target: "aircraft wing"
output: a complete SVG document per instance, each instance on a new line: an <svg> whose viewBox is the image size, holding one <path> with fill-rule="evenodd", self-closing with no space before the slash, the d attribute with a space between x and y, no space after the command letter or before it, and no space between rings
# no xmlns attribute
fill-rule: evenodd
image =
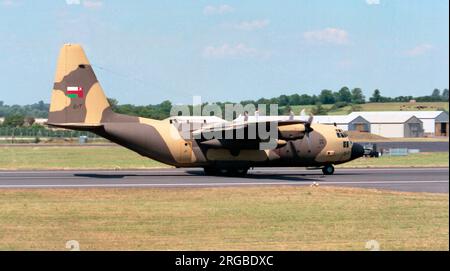
<svg viewBox="0 0 450 271"><path fill-rule="evenodd" d="M288 140L302 139L306 133L312 131L308 122L300 120L284 120L282 121L270 121L248 122L233 122L217 124L217 125L206 126L192 132L193 137L197 140L200 145L211 148L244 149L258 149L261 142L267 142L271 139L277 140L277 147L284 146ZM268 139L269 134L271 138Z"/></svg>

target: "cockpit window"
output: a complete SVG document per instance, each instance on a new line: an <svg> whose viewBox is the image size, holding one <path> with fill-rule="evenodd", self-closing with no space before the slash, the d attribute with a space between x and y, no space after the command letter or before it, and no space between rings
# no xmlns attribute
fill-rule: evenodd
<svg viewBox="0 0 450 271"><path fill-rule="evenodd" d="M336 130L336 134L338 138L345 138L349 136L341 129L334 129Z"/></svg>

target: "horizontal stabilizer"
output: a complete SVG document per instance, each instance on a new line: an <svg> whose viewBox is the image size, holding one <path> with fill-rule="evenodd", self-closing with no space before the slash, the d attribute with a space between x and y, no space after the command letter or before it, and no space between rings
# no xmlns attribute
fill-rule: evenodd
<svg viewBox="0 0 450 271"><path fill-rule="evenodd" d="M98 129L103 127L103 124L93 123L47 123L47 125L59 128L71 129L78 130L83 130L90 131Z"/></svg>

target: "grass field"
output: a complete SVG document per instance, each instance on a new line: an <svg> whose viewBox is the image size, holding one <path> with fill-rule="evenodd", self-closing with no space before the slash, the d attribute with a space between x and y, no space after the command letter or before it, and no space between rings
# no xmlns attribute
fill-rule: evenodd
<svg viewBox="0 0 450 271"><path fill-rule="evenodd" d="M419 102L417 103L371 103L361 104L361 111L397 111L401 110L406 111L417 111L419 106L424 107L420 110L434 111L443 109L447 111L449 110L449 102ZM343 115L348 114L351 110L351 106L347 106L329 112L328 115ZM302 105L300 106L290 106L295 114L299 114L302 109L306 109L305 110L308 114L315 105ZM323 105L324 108L329 109L334 105Z"/></svg>
<svg viewBox="0 0 450 271"><path fill-rule="evenodd" d="M348 137L354 142L449 142L449 138L447 137L439 137L409 138L383 138L379 139L367 138L360 138L354 139L350 136Z"/></svg>
<svg viewBox="0 0 450 271"><path fill-rule="evenodd" d="M158 162L141 156L131 151L121 147L115 146L85 146L68 147L62 146L54 147L26 146L22 147L0 147L0 169L131 169L141 169L159 167L168 167Z"/></svg>
<svg viewBox="0 0 450 271"><path fill-rule="evenodd" d="M79 142L79 138L57 138L39 137L39 142L37 143L44 144L50 144L67 145L78 144ZM3 144L36 144L36 138L34 137L20 137L16 136L13 141L12 136L7 136L9 137L0 137L0 145ZM90 137L89 139L89 143L98 144L110 144L110 141L107 140L103 138L94 138Z"/></svg>
<svg viewBox="0 0 450 271"><path fill-rule="evenodd" d="M425 153L411 154L407 156L384 156L377 158L362 158L343 164L337 166L339 167L444 167L448 167L449 161L449 152L435 152L431 153Z"/></svg>
<svg viewBox="0 0 450 271"><path fill-rule="evenodd" d="M25 147L0 147L0 170L55 169L140 169L160 167L169 167L166 165L141 156L131 151L121 147L114 146L58 147ZM339 166L342 167L393 167L448 166L449 160L449 152L443 152L441 153L422 153L399 157L391 157L387 156L376 159L366 159L362 158Z"/></svg>
<svg viewBox="0 0 450 271"><path fill-rule="evenodd" d="M0 190L0 250L66 250L65 245L68 240L78 240L81 250L364 250L366 241L377 240L381 250L449 250L449 194L402 193L364 189L317 187L286 187L176 189L100 189L46 190Z"/></svg>

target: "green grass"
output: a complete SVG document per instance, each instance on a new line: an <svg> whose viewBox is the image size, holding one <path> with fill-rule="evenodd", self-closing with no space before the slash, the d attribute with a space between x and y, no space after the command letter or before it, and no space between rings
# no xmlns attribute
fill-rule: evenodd
<svg viewBox="0 0 450 271"><path fill-rule="evenodd" d="M136 169L140 169L156 167L168 167L158 162L141 156L131 151L121 147L113 146L89 146L83 147L77 146L71 147L59 146L55 147L37 146L21 146L19 147L0 147L0 169L7 169L11 170L18 169L125 169L129 168Z"/></svg>
<svg viewBox="0 0 450 271"><path fill-rule="evenodd" d="M140 169L160 167L169 167L169 166L141 156L131 151L121 147L115 146L76 146L72 147L60 146L56 147L30 146L23 146L19 147L0 147L0 170L30 170L39 169L43 170L58 169ZM449 158L449 152L443 152L439 153L421 153L398 157L391 157L387 156L376 159L362 158L339 166L341 167L409 167L432 166L448 166Z"/></svg>
<svg viewBox="0 0 450 271"><path fill-rule="evenodd" d="M417 106L423 106L424 108L419 110L434 111L443 109L447 111L449 110L449 102L419 102L414 104L410 103L371 103L361 104L361 111L397 111L401 110L406 111L416 111L418 110ZM351 106L347 106L329 112L328 115L343 115L347 114L351 112ZM308 113L312 111L310 110L316 106L313 105L301 105L297 106L291 106L291 107L295 114L299 114L303 108ZM323 105L324 108L329 109L334 105Z"/></svg>
<svg viewBox="0 0 450 271"><path fill-rule="evenodd" d="M14 137L14 141L11 136L7 136L9 137L0 137L0 144L38 144L36 143L43 144L59 144L57 145L65 144L70 145L75 144L79 144L79 138L55 138L43 137L39 137L39 142L36 142L36 137ZM103 138L89 138L89 142L84 144L110 144L110 141L107 140Z"/></svg>
<svg viewBox="0 0 450 271"><path fill-rule="evenodd" d="M375 139L371 138L369 139L359 138L355 140L351 138L350 139L354 142L449 142L449 138L447 137L424 137L422 138L389 138Z"/></svg>
<svg viewBox="0 0 450 271"><path fill-rule="evenodd" d="M449 102L418 102L416 103L368 103L363 105L362 107L364 111L396 111L401 109L404 110L414 111L418 110L417 106L421 106L426 108L420 110L432 111L445 109L443 110L449 111Z"/></svg>
<svg viewBox="0 0 450 271"><path fill-rule="evenodd" d="M365 250L366 240L377 240L381 250L449 250L449 194L435 194L390 192L365 189L318 187L272 187L180 189L100 189L46 190L0 190L0 250L66 250L65 245L68 240L78 240L81 250Z"/></svg>
<svg viewBox="0 0 450 271"><path fill-rule="evenodd" d="M449 163L449 152L434 152L432 153L426 153L410 154L406 156L384 156L377 158L360 158L344 164L337 166L340 167L448 167Z"/></svg>

